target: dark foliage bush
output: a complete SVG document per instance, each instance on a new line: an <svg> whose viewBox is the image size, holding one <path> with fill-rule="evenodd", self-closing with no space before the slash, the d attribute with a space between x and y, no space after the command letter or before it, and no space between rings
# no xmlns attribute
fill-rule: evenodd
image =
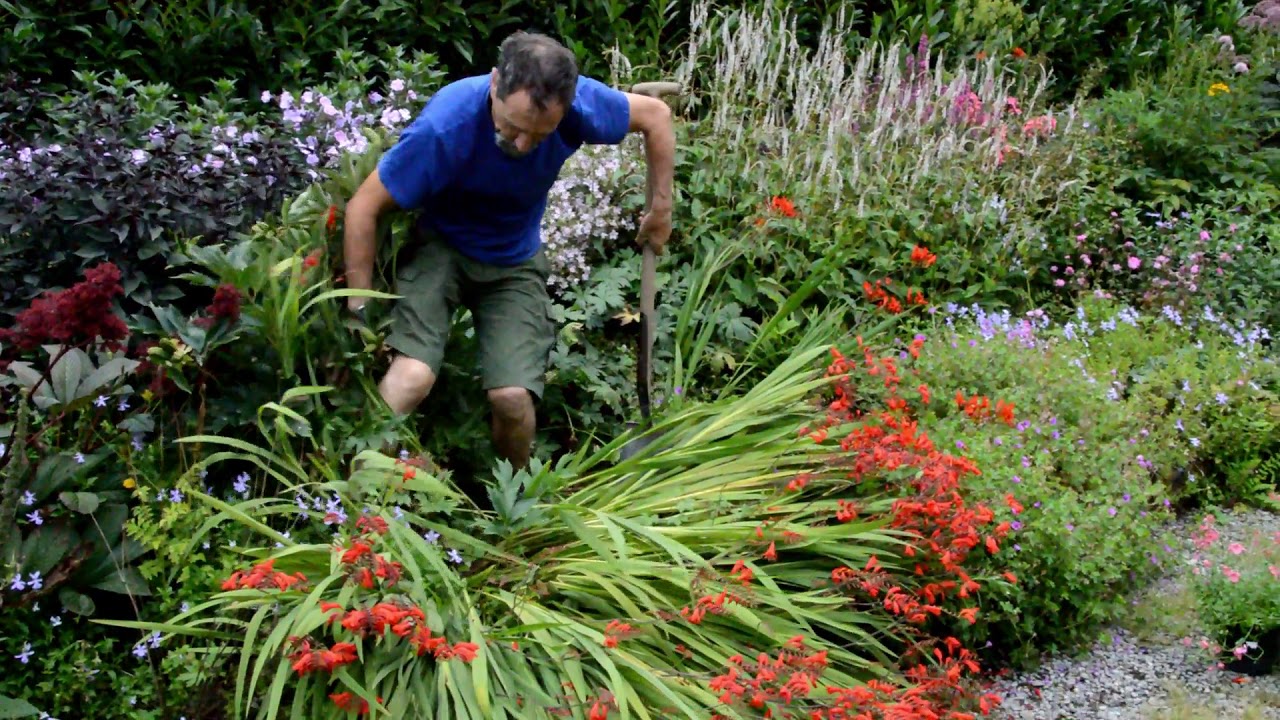
<svg viewBox="0 0 1280 720"><path fill-rule="evenodd" d="M34 103L47 101L50 120L41 121L31 138L5 137L0 145L0 314L12 315L44 290L67 287L79 279L86 268L108 260L120 267L129 299L138 302L178 298L182 290L169 284L141 285L143 278L163 278L165 265L175 242L194 237L216 242L266 214L305 179L290 137L265 119L250 129L233 121L221 124L194 119L129 83L97 84L89 91L57 97L36 94L12 77L0 91L0 111L12 116L28 113Z"/></svg>

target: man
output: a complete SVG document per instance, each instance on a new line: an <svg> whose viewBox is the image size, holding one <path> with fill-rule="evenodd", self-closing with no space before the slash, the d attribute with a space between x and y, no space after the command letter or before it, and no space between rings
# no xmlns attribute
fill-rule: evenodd
<svg viewBox="0 0 1280 720"><path fill-rule="evenodd" d="M408 414L428 395L439 373L454 310L461 302L471 309L479 342L484 384L492 411L492 436L499 454L519 469L528 463L535 429L534 398L542 396L549 357L557 337L546 283L550 268L541 248L540 225L549 191L566 159L583 144L618 144L632 131L645 137L648 177L646 210L636 239L660 252L670 236L675 140L669 107L659 99L615 90L593 79L579 76L573 53L545 35L517 32L501 43L499 63L490 73L453 82L436 93L346 205L344 251L348 287L371 288L377 218L388 209L421 210L415 231L422 241L411 261L399 271L389 344L397 354L379 385L381 397L396 414ZM361 315L365 298L350 298L349 309Z"/></svg>

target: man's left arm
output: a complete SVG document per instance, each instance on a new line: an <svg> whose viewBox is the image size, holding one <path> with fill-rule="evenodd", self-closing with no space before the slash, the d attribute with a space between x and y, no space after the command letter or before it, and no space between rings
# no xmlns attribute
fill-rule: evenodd
<svg viewBox="0 0 1280 720"><path fill-rule="evenodd" d="M639 132L644 136L647 168L646 201L646 211L641 221L637 239L638 243L651 245L657 254L661 254L672 230L672 202L675 156L675 135L671 109L665 102L657 98L626 92L630 109L629 132Z"/></svg>

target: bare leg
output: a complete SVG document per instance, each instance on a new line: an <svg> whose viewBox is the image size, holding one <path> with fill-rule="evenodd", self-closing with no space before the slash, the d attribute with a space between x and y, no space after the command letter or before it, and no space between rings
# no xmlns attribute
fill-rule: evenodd
<svg viewBox="0 0 1280 720"><path fill-rule="evenodd" d="M536 423L536 416L532 397L527 389L520 387L504 387L489 390L488 395L492 409L492 431L493 439L499 455L510 462L516 470L526 467L529 461Z"/></svg>
<svg viewBox="0 0 1280 720"><path fill-rule="evenodd" d="M428 365L420 361L402 355L395 358L379 385L380 395L396 415L406 415L419 405L427 396L435 382L436 375Z"/></svg>

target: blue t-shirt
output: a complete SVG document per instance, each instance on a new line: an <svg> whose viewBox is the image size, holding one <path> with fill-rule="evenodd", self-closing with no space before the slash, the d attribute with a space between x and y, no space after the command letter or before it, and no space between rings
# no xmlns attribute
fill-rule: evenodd
<svg viewBox="0 0 1280 720"><path fill-rule="evenodd" d="M450 83L433 95L416 119L377 163L380 178L399 208L421 211L419 222L427 229L434 230L461 253L478 261L505 266L520 264L534 256L541 245L540 227L549 192L566 160L583 144L618 144L626 137L631 119L627 95L591 78L579 77L575 100L556 130L522 158L508 158L494 142L495 130L489 99L490 77L487 73Z"/></svg>

